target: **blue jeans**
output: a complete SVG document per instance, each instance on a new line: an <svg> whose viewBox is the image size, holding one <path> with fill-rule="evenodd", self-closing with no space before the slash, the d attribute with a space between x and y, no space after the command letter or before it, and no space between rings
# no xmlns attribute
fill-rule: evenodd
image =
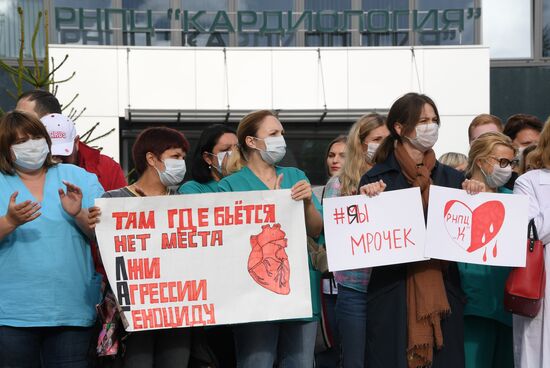
<svg viewBox="0 0 550 368"><path fill-rule="evenodd" d="M276 360L279 368L313 368L315 337L316 339L317 322L287 321L289 322L269 322L235 325L234 329L237 364L237 368L272 368Z"/></svg>
<svg viewBox="0 0 550 368"><path fill-rule="evenodd" d="M340 367L340 357L341 353L340 342L340 335L338 331L337 324L336 310L337 294L331 295L327 294L323 294L323 300L324 314L326 318L325 322L328 330L332 337L332 348L317 354L315 359L317 368L331 368ZM323 328L320 325L319 328Z"/></svg>
<svg viewBox="0 0 550 368"><path fill-rule="evenodd" d="M93 328L91 327L17 327L0 326L0 368L87 368L89 364L87 353L90 346Z"/></svg>
<svg viewBox="0 0 550 368"><path fill-rule="evenodd" d="M342 350L342 363L344 368L361 368L365 367L366 338L366 305L367 307L366 293L360 292L350 288L345 287L339 284L338 287L338 293L336 305L336 315Z"/></svg>
<svg viewBox="0 0 550 368"><path fill-rule="evenodd" d="M187 367L190 355L191 335L191 330L188 328L178 328L176 329L168 329L136 332L130 333L125 341L126 349L124 356L124 367L133 368L166 368Z"/></svg>

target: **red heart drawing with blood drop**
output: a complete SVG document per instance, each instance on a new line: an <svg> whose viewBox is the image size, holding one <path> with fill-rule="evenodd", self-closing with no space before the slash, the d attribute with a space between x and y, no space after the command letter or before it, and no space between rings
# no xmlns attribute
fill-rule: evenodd
<svg viewBox="0 0 550 368"><path fill-rule="evenodd" d="M447 231L455 243L456 243L468 252L471 253L483 247L493 240L499 232L502 226L505 215L505 208L501 201L488 201L479 206L473 211L468 206L462 202L457 200L451 200L446 203L444 210L444 220Z"/></svg>
<svg viewBox="0 0 550 368"><path fill-rule="evenodd" d="M285 232L281 230L281 224L274 224L273 227L266 225L262 226L262 230L259 234L250 236L251 251L248 261L248 271L252 278L261 286L278 294L286 295L290 293L290 264L285 249L287 246L287 241Z"/></svg>

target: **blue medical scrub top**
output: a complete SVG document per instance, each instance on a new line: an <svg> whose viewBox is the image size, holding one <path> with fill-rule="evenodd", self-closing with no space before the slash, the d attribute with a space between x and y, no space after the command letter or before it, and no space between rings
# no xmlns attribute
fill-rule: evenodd
<svg viewBox="0 0 550 368"><path fill-rule="evenodd" d="M22 225L0 241L0 325L19 327L48 326L91 326L96 320L95 305L99 302L100 294L101 276L95 272L88 240L78 227L74 219L63 210L58 193L59 188L67 189L61 181L65 180L80 187L83 193L83 207L88 208L94 204L94 199L100 197L104 191L96 176L76 166L67 164L59 164L47 170L40 216L36 219ZM20 203L26 200L36 201L17 175L7 175L0 173L0 214L6 214L10 196L15 190L19 192L15 202Z"/></svg>
<svg viewBox="0 0 550 368"><path fill-rule="evenodd" d="M249 168L245 166L239 171L222 179L218 184L219 192L247 191L262 190L270 190ZM320 286L321 274L312 267L311 260L308 258L313 311L313 318L307 320L318 320L320 317L321 304L320 299ZM289 189L300 180L304 180L309 181L304 172L296 168L290 167L282 167L276 166L276 175L284 174L281 184L281 189ZM312 199L315 206L322 216L322 206L313 194Z"/></svg>

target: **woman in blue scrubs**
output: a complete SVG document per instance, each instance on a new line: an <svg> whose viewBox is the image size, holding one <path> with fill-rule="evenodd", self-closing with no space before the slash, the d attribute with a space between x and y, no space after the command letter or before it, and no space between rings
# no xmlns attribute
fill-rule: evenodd
<svg viewBox="0 0 550 368"><path fill-rule="evenodd" d="M284 130L278 119L271 111L261 110L249 114L242 119L237 130L239 149L232 155L228 164L228 172L243 168L223 179L218 184L219 192L290 189L293 200L304 202L306 229L308 235L314 238L318 237L322 229L322 220L319 203L312 193L311 185L303 172L297 168L276 166L286 153L286 144L283 136ZM294 320L244 324L234 326L237 361L237 368L272 368L275 361L282 367L304 368L313 366L314 348L317 324L314 320L300 321ZM312 296L319 293L319 280L313 282Z"/></svg>
<svg viewBox="0 0 550 368"><path fill-rule="evenodd" d="M95 272L87 237L93 235L88 222L88 208L93 205L94 199L102 195L103 190L96 176L74 165L56 164L52 159L50 151L51 140L44 126L38 119L21 112L14 111L5 115L0 122L0 213L5 215L0 217L0 328L0 367L60 367L81 368L88 367L87 354L92 335L92 327L96 318L95 304L99 303L101 276Z"/></svg>
<svg viewBox="0 0 550 368"><path fill-rule="evenodd" d="M194 152L191 159L192 160L190 172L192 180L186 182L179 188L178 192L182 194L189 194L210 193L218 191L218 183L225 175L225 167L228 158L232 151L237 146L237 137L234 130L224 125L217 124L209 127L202 132Z"/></svg>

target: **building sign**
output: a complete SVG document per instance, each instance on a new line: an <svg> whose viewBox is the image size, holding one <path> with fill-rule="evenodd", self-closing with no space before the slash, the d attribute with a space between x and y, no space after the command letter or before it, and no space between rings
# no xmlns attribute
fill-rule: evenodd
<svg viewBox="0 0 550 368"><path fill-rule="evenodd" d="M124 35L130 35L132 39L137 34L144 35L147 41L147 45L151 45L151 39L159 32L179 32L192 36L187 38L187 45L192 46L196 45L195 39L200 35L208 35L207 46L228 46L225 36L236 33L241 34L259 33L261 35L293 35L300 31L312 34L344 34L354 32L362 34L383 34L401 32L463 32L467 21L479 18L481 14L481 8L458 9L398 10L377 9L371 10L346 10L342 11L330 10L296 12L290 11L265 11L259 12L247 10L232 12L221 10L216 12L201 10L197 11L169 8L164 12L116 8L94 9L55 7L55 23L58 34L58 42L65 44L73 43L92 44L111 44L114 30L121 30ZM169 24L168 28L160 28L156 24ZM238 46L252 46L240 42Z"/></svg>

